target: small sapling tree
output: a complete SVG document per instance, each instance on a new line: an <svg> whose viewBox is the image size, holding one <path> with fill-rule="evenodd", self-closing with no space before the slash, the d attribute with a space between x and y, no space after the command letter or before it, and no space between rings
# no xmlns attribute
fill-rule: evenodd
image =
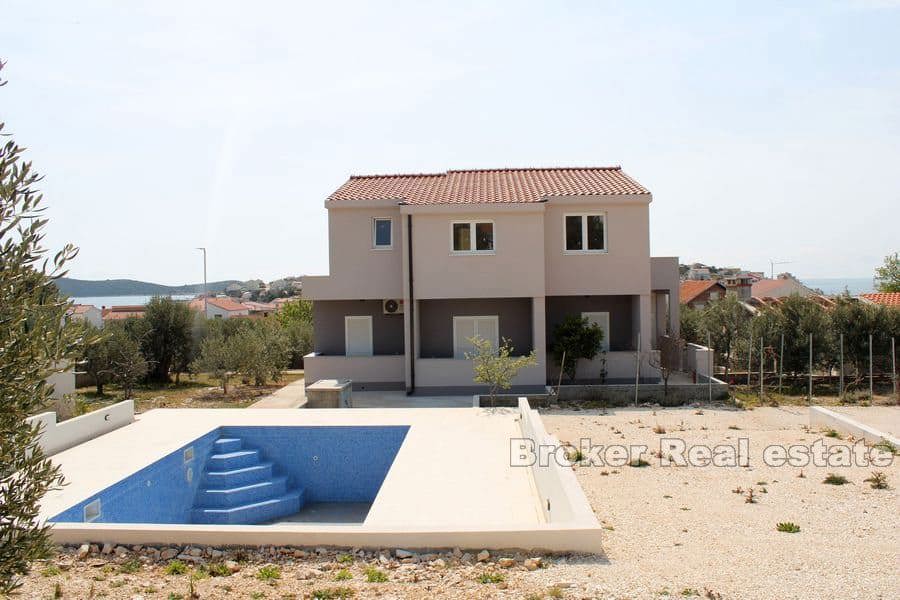
<svg viewBox="0 0 900 600"><path fill-rule="evenodd" d="M533 350L526 356L512 356L514 349L507 339L503 340L499 348L494 348L492 342L477 336L468 340L474 345L474 352L464 354L466 358L473 361L474 377L474 382L488 385L491 405L494 409L496 396L499 390L511 389L513 379L523 369L537 364L536 354Z"/></svg>

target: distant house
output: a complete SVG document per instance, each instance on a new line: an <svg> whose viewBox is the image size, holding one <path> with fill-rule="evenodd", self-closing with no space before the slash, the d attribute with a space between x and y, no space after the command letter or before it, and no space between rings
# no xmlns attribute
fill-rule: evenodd
<svg viewBox="0 0 900 600"><path fill-rule="evenodd" d="M278 311L285 306L284 305L290 302L299 300L301 298L295 297L288 297L284 298L276 298L272 300L272 304L276 306Z"/></svg>
<svg viewBox="0 0 900 600"><path fill-rule="evenodd" d="M689 269L687 275L687 280L711 280L711 274L710 269L706 266L699 264L693 264Z"/></svg>
<svg viewBox="0 0 900 600"><path fill-rule="evenodd" d="M872 293L862 294L859 296L864 302L900 308L900 292L889 292L887 293Z"/></svg>
<svg viewBox="0 0 900 600"><path fill-rule="evenodd" d="M101 310L94 305L84 304L75 304L67 311L66 316L67 321L85 321L98 328L102 327L103 323L103 318Z"/></svg>
<svg viewBox="0 0 900 600"><path fill-rule="evenodd" d="M133 317L142 318L146 311L146 306L142 305L122 305L124 306L102 307L101 311L102 315L102 319L104 323L110 321L127 319Z"/></svg>
<svg viewBox="0 0 900 600"><path fill-rule="evenodd" d="M744 272L738 272L727 276L724 280L724 284L728 291L733 293L741 300L748 300L752 295L752 287L754 283L754 278L750 273Z"/></svg>
<svg viewBox="0 0 900 600"><path fill-rule="evenodd" d="M280 308L279 304L271 303L267 303L251 301L243 301L241 304L249 309L249 316L254 317L268 317L276 313Z"/></svg>
<svg viewBox="0 0 900 600"><path fill-rule="evenodd" d="M754 296L743 303L749 310L754 313L759 309L769 307L777 307L782 305L786 297L770 297L772 296L760 297ZM836 304L834 300L824 295L814 293L804 297L806 297L824 308L829 309L833 308Z"/></svg>
<svg viewBox="0 0 900 600"><path fill-rule="evenodd" d="M727 290L725 286L719 280L690 280L681 282L680 287L679 298L680 304L685 305L691 308L701 309L711 302L723 298Z"/></svg>
<svg viewBox="0 0 900 600"><path fill-rule="evenodd" d="M191 309L202 313L206 304L206 317L226 319L237 317L247 317L250 313L250 309L246 306L235 300L229 297L208 297L204 303L204 298L198 297L191 301L189 305Z"/></svg>
<svg viewBox="0 0 900 600"><path fill-rule="evenodd" d="M798 280L788 273L779 274L776 279L763 279L752 284L751 292L751 296L759 298L783 298L796 294L802 296L810 296L818 293L804 285Z"/></svg>

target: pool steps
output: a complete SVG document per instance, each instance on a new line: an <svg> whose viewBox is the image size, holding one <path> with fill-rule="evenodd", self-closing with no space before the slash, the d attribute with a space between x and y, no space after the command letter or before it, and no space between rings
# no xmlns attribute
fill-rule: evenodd
<svg viewBox="0 0 900 600"><path fill-rule="evenodd" d="M257 524L293 514L299 511L304 502L304 490L300 488L289 490L287 477L273 475L274 464L270 462L262 462L259 450L243 448L243 441L239 438L220 438L214 443L213 452L207 460L204 478L192 509L192 522L199 524Z"/></svg>

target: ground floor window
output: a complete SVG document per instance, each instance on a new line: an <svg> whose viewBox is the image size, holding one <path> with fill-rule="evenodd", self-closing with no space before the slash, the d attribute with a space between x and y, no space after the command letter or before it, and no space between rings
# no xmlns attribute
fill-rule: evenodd
<svg viewBox="0 0 900 600"><path fill-rule="evenodd" d="M373 356L372 316L345 316L345 356Z"/></svg>
<svg viewBox="0 0 900 600"><path fill-rule="evenodd" d="M603 332L603 339L601 343L601 350L608 352L610 347L610 335L609 312L582 312L582 318L588 318L589 323L598 325Z"/></svg>
<svg viewBox="0 0 900 600"><path fill-rule="evenodd" d="M465 354L474 352L474 346L470 340L476 336L489 341L495 349L499 346L499 331L498 316L453 316L453 333L454 359L466 359Z"/></svg>

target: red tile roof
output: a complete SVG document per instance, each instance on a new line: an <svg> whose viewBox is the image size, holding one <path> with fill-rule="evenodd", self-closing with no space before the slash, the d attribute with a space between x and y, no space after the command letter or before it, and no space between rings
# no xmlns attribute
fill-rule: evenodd
<svg viewBox="0 0 900 600"><path fill-rule="evenodd" d="M234 312L235 311L249 311L248 307L240 303L229 297L207 297L208 304L219 308L223 310ZM190 301L189 305L191 309L195 310L202 311L204 307L204 301L201 296Z"/></svg>
<svg viewBox="0 0 900 600"><path fill-rule="evenodd" d="M274 303L268 303L252 301L245 301L241 303L244 307L252 311L275 311L280 307Z"/></svg>
<svg viewBox="0 0 900 600"><path fill-rule="evenodd" d="M468 170L451 170L443 173L423 174L353 176L328 198L333 201L360 200L396 200L401 203L414 205L488 203L522 203L541 202L550 197L581 195L646 195L650 192L617 167L536 168Z"/></svg>
<svg viewBox="0 0 900 600"><path fill-rule="evenodd" d="M146 307L143 305L123 305L121 306L115 306L103 309L101 315L103 320L121 320L133 317L143 317L146 311Z"/></svg>
<svg viewBox="0 0 900 600"><path fill-rule="evenodd" d="M93 305L85 304L75 304L69 309L68 314L85 314L90 310L97 308Z"/></svg>
<svg viewBox="0 0 900 600"><path fill-rule="evenodd" d="M896 306L900 307L900 292L889 292L887 293L875 293L861 294L861 297L874 303L890 306Z"/></svg>
<svg viewBox="0 0 900 600"><path fill-rule="evenodd" d="M721 282L717 280L688 280L681 283L679 294L679 303L684 304L689 303L713 286L720 286L725 289Z"/></svg>
<svg viewBox="0 0 900 600"><path fill-rule="evenodd" d="M794 294L798 294L802 296L808 296L814 294L813 290L805 286L796 279L788 278L778 278L774 279L764 279L754 282L751 289L751 295L759 297L786 297Z"/></svg>

